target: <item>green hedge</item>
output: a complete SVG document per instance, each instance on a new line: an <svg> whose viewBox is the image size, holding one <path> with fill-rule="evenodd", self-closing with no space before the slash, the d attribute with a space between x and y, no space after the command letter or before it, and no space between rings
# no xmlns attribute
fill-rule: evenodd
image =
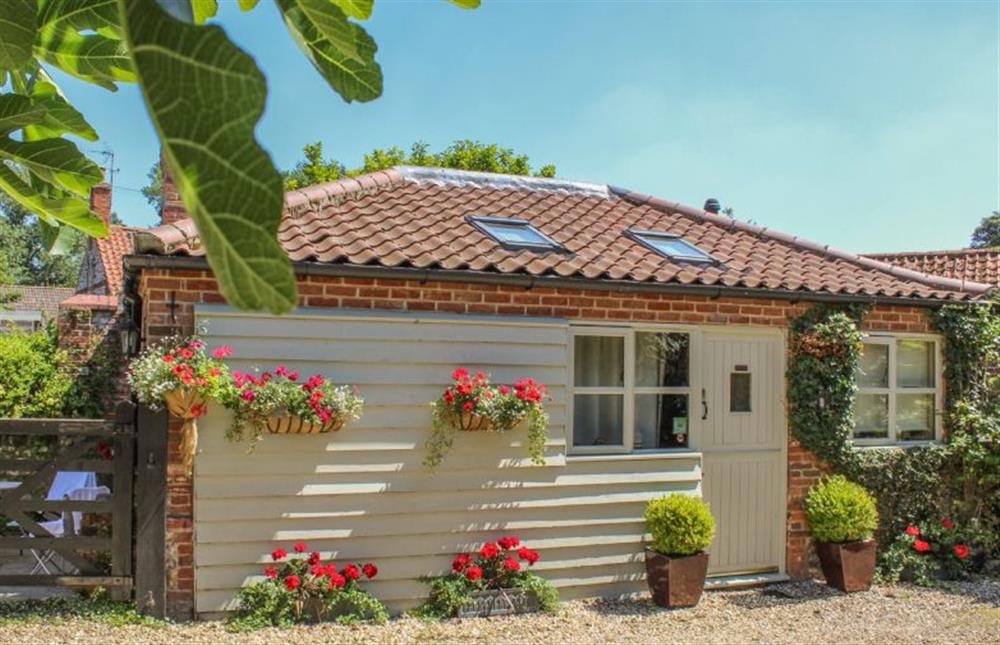
<svg viewBox="0 0 1000 645"><path fill-rule="evenodd" d="M62 415L75 380L75 371L66 353L58 349L54 331L51 326L46 330L30 333L12 331L0 334L0 417L57 417Z"/></svg>

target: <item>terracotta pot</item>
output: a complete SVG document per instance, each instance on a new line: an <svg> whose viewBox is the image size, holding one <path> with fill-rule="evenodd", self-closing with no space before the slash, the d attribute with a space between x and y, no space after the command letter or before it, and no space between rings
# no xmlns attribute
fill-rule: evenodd
<svg viewBox="0 0 1000 645"><path fill-rule="evenodd" d="M816 543L816 548L827 584L846 593L865 591L871 587L876 561L876 541L870 540L842 543Z"/></svg>
<svg viewBox="0 0 1000 645"><path fill-rule="evenodd" d="M671 608L692 607L698 604L703 590L710 556L706 552L689 556L675 557L666 556L647 548L645 560L648 584L654 603L659 606Z"/></svg>
<svg viewBox="0 0 1000 645"><path fill-rule="evenodd" d="M345 419L335 417L324 423L311 423L296 415L279 415L269 415L265 424L271 434L313 434L339 431L345 426Z"/></svg>
<svg viewBox="0 0 1000 645"><path fill-rule="evenodd" d="M181 388L164 393L164 399L165 405L171 414L184 420L182 427L181 449L182 461L185 471L189 476L192 471L194 455L197 449L198 440L196 419L204 414L206 402L195 389Z"/></svg>

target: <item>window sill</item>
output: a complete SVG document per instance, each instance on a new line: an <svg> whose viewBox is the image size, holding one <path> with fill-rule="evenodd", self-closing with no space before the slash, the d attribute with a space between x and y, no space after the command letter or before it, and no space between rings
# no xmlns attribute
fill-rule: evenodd
<svg viewBox="0 0 1000 645"><path fill-rule="evenodd" d="M590 454L585 453L567 454L566 459L567 463L572 462L631 461L636 460L657 460L701 458L702 452L691 449L676 449L672 450L655 451L632 453L612 453Z"/></svg>
<svg viewBox="0 0 1000 645"><path fill-rule="evenodd" d="M925 447L936 445L941 445L943 442L936 440L920 440L918 441L913 441L889 443L862 443L855 441L854 446L861 449L905 449Z"/></svg>

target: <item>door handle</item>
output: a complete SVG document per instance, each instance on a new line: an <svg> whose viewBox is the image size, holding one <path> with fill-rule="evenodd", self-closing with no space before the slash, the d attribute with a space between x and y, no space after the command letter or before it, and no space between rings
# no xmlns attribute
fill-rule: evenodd
<svg viewBox="0 0 1000 645"><path fill-rule="evenodd" d="M703 409L702 420L707 420L708 414L708 407L706 397L706 391L703 387L701 391L702 397L701 401Z"/></svg>

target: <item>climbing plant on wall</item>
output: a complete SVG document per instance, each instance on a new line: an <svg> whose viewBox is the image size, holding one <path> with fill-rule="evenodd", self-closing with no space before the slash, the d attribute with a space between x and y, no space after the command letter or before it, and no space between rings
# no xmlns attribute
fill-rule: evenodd
<svg viewBox="0 0 1000 645"><path fill-rule="evenodd" d="M1000 529L998 496L1000 491L1000 406L995 368L991 382L989 365L996 366L1000 342L1000 316L988 306L944 306L930 313L932 325L944 338L945 378L948 385L945 414L947 443L905 448L855 448L850 440L856 384L855 375L861 358L861 323L867 307L818 305L792 321L788 367L789 420L794 437L834 471L842 473L868 488L878 500L881 522L877 538L884 545L910 522L949 512L980 528L985 536ZM999 545L995 543L983 546L995 551Z"/></svg>

